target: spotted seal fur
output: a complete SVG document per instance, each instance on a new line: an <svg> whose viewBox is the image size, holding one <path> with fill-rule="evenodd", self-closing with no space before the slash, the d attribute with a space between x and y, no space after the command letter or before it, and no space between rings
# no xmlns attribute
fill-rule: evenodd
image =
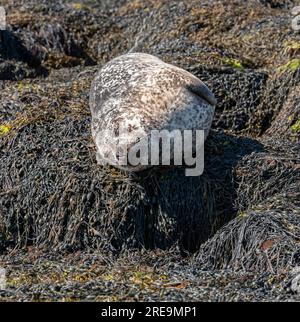
<svg viewBox="0 0 300 322"><path fill-rule="evenodd" d="M120 145L127 143L126 148L136 143L137 133L139 137L147 137L152 129L171 131L175 129L184 130L202 129L207 137L213 117L216 100L213 94L202 81L187 71L167 63L152 55L141 53L128 53L111 60L100 69L91 85L90 98L90 106L92 117L92 135L97 148L97 160L102 163L104 161L126 170L137 171L144 169L144 166L123 166L118 163L119 152L112 150L113 143L116 139ZM126 137L118 134L120 124L127 129Z"/></svg>

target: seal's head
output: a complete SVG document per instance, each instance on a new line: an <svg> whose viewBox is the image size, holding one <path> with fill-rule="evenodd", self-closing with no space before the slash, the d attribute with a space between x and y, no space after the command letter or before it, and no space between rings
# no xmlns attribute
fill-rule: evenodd
<svg viewBox="0 0 300 322"><path fill-rule="evenodd" d="M90 105L92 116L92 135L97 147L98 156L97 158L100 163L108 163L126 170L138 171L146 168L152 164L128 163L128 154L138 142L141 146L150 148L149 138L152 131L164 131L169 133L175 130L182 133L186 130L203 130L205 139L208 134L213 117L216 100L213 94L201 80L183 69L166 63L154 56L142 53L132 53L117 57L102 67L97 74L92 84L90 94ZM140 154L146 150L140 149ZM150 159L149 154L144 159ZM123 164L127 157L127 164ZM145 155L140 155L141 159Z"/></svg>

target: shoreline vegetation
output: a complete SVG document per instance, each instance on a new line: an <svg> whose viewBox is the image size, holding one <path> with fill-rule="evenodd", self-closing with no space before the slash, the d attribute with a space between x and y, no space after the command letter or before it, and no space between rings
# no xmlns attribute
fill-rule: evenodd
<svg viewBox="0 0 300 322"><path fill-rule="evenodd" d="M291 9L300 3L288 0L214 1L163 1L141 0L61 2L5 0L0 4L6 8L7 29L0 32L0 267L6 268L6 288L0 291L1 301L270 301L300 301L300 290L294 281L299 277L300 251L300 36L291 29ZM90 86L96 72L107 61L132 49L155 55L192 73L204 81L216 96L218 102L211 132L205 144L205 162L203 176L187 178L180 167L162 169L131 176L112 167L97 165L90 127L89 94Z"/></svg>

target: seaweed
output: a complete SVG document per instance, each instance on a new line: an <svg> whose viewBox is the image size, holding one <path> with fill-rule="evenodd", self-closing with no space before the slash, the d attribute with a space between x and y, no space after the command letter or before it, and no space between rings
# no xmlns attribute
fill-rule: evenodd
<svg viewBox="0 0 300 322"><path fill-rule="evenodd" d="M291 28L291 10L296 2L287 0L231 1L91 1L70 2L24 1L2 1L7 11L7 29L0 32L0 264L8 269L8 288L0 292L1 300L65 301L202 300L232 301L299 300L297 268L300 264L299 187L299 90L299 37ZM90 84L97 70L110 59L130 51L150 53L191 72L206 82L216 95L218 102L212 129L205 145L205 171L201 177L185 177L181 167L154 169L138 174L129 174L110 167L97 165L90 130L90 115L88 103Z"/></svg>

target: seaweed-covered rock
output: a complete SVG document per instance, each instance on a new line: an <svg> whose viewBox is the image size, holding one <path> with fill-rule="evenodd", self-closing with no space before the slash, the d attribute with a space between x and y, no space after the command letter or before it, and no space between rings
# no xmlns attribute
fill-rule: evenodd
<svg viewBox="0 0 300 322"><path fill-rule="evenodd" d="M299 166L300 162L299 153L300 146L295 146L289 141L278 141L269 139L264 142L264 151L253 153L241 159L235 169L236 193L235 208L238 214L236 218L228 223L209 240L201 246L199 252L195 257L195 263L203 268L218 269L230 268L237 270L251 270L260 271L267 270L273 272L294 267L300 264L300 249L299 245L300 231L300 192L299 188L300 172Z"/></svg>
<svg viewBox="0 0 300 322"><path fill-rule="evenodd" d="M234 195L232 173L232 169L242 155L261 148L258 143L218 134L211 137L207 144L206 172L200 177L185 177L183 169L167 169L162 172L150 172L141 177L131 177L115 169L97 166L95 158L95 150L90 138L90 118L79 119L68 117L57 119L49 112L45 120L45 113L40 118L32 115L30 121L38 123L24 125L13 141L3 141L0 155L1 173L1 220L4 226L2 232L11 245L44 245L61 248L76 249L84 247L98 248L108 247L120 250L121 247L152 247L166 248L178 243L185 249L194 250L219 227L233 217L232 199Z"/></svg>
<svg viewBox="0 0 300 322"><path fill-rule="evenodd" d="M38 76L46 74L46 70L41 67L36 57L30 52L24 46L18 37L15 36L11 31L7 30L0 30L0 80L20 80L24 78L33 78Z"/></svg>
<svg viewBox="0 0 300 322"><path fill-rule="evenodd" d="M212 1L158 1L124 0L67 2L3 0L7 15L7 29L0 32L0 201L0 266L8 267L8 290L0 292L1 299L32 300L188 300L299 300L295 268L299 263L299 104L300 36L291 29L291 10L296 4L290 0ZM191 72L205 80L218 98L214 128L205 145L205 173L199 178L186 178L182 168L146 172L138 176L131 176L109 167L99 167L96 163L94 146L91 139L88 100L90 84L97 69L112 58L128 52L147 52ZM196 251L192 259L188 256L187 251ZM71 251L68 255L58 250Z"/></svg>
<svg viewBox="0 0 300 322"><path fill-rule="evenodd" d="M278 114L266 132L267 135L275 136L279 137L283 137L297 141L300 141L300 84L293 87L291 87L288 95L283 105Z"/></svg>
<svg viewBox="0 0 300 322"><path fill-rule="evenodd" d="M253 134L260 135L266 132L266 136L283 137L291 139L297 139L298 135L297 127L297 123L299 114L299 94L300 68L300 63L296 62L292 60L283 66L275 73L270 76L266 84L266 85L261 102L254 115L253 120L254 125Z"/></svg>
<svg viewBox="0 0 300 322"><path fill-rule="evenodd" d="M190 69L201 79L207 83L217 98L217 104L214 121L212 127L216 129L221 129L236 133L245 133L253 131L255 124L255 115L261 107L260 107L263 96L268 75L264 72L250 71L242 71L226 68L221 68L209 69L202 66L190 67Z"/></svg>
<svg viewBox="0 0 300 322"><path fill-rule="evenodd" d="M118 258L108 256L102 252L79 252L68 254L63 254L56 252L45 252L40 248L29 247L26 251L19 250L6 256L0 256L0 265L6 268L6 289L0 291L1 301L149 301L274 301L299 301L297 271L286 272L282 271L278 274L266 271L257 272L225 270L202 270L197 265L193 265L189 258L184 260L178 250L174 249L167 251L134 251L126 252Z"/></svg>
<svg viewBox="0 0 300 322"><path fill-rule="evenodd" d="M51 73L47 80L31 80L6 84L3 90L4 95L1 99L3 112L0 119L7 133L1 136L0 167L1 171L0 190L1 216L3 224L2 234L9 245L45 245L52 247L71 249L90 248L111 248L119 251L123 247L168 248L177 243L184 249L193 251L224 223L231 219L235 213L233 202L235 197L233 169L243 156L262 149L262 145L251 139L232 136L214 132L208 140L206 146L205 172L200 178L185 177L183 169L175 168L161 172L151 171L140 177L131 177L112 168L96 166L95 151L91 138L88 99L90 84L96 68L78 70L68 74L64 71Z"/></svg>
<svg viewBox="0 0 300 322"><path fill-rule="evenodd" d="M300 265L300 248L299 243L300 229L299 218L300 194L299 187L295 186L287 194L278 194L257 205L242 213L236 218L221 229L212 238L202 245L194 260L196 265L206 269L224 269L230 268L235 270L254 271L267 271L276 272Z"/></svg>
<svg viewBox="0 0 300 322"><path fill-rule="evenodd" d="M290 189L297 185L300 180L300 145L296 145L286 140L277 140L269 138L262 141L264 147L264 151L259 151L246 156L241 160L235 168L235 172L237 195L235 202L236 208L238 212L244 211L251 207L260 203L269 198L282 192L289 193Z"/></svg>

